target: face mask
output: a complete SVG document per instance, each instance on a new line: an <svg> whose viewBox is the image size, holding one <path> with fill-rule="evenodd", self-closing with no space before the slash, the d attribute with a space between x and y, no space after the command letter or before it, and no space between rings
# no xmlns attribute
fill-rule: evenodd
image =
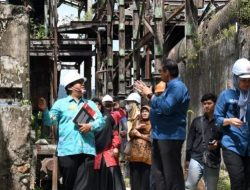
<svg viewBox="0 0 250 190"><path fill-rule="evenodd" d="M126 111L129 112L132 110L132 105L130 104L126 104L125 107Z"/></svg>

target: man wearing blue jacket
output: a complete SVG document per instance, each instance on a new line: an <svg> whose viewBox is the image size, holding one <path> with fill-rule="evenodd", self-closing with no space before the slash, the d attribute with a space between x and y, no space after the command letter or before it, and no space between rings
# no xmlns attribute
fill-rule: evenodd
<svg viewBox="0 0 250 190"><path fill-rule="evenodd" d="M178 66L176 62L170 59L164 59L159 71L161 78L161 80L167 83L167 87L163 93L159 96L153 95L152 91L143 82L139 81L135 82L135 87L145 96L149 99L149 103L151 107L150 114L150 119L153 131L152 133L153 143L153 152L152 175L152 189L157 190L185 190L183 172L181 164L181 149L186 136L186 115L190 98L186 85L178 78L179 72Z"/></svg>
<svg viewBox="0 0 250 190"><path fill-rule="evenodd" d="M231 190L250 190L250 61L244 58L239 58L234 64L232 69L233 79L233 88L222 91L217 102L215 109L214 116L216 120L217 125L222 131L222 138L221 142L222 146L223 159L229 174L230 182L231 186Z"/></svg>

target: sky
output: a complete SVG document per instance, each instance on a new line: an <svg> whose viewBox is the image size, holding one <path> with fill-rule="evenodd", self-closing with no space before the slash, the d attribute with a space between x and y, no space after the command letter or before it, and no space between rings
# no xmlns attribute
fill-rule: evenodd
<svg viewBox="0 0 250 190"><path fill-rule="evenodd" d="M67 17L72 18L77 18L77 9L67 5L63 4L58 8L59 21L58 24L59 27L62 23L62 19ZM61 70L60 84L62 84L59 87L58 98L62 98L62 97L66 96L66 93L64 89L63 82L63 81L65 74L70 72L77 73L77 70ZM73 38L76 35L72 35Z"/></svg>
<svg viewBox="0 0 250 190"><path fill-rule="evenodd" d="M64 17L64 19L68 17L69 18L75 18L76 21L77 19L77 9L67 5L63 4L58 8L58 10L59 20L58 25L61 25L62 24L62 20Z"/></svg>

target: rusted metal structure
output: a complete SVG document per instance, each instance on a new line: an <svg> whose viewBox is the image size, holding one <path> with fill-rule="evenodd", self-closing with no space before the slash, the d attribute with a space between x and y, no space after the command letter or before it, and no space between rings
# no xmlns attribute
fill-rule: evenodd
<svg viewBox="0 0 250 190"><path fill-rule="evenodd" d="M84 60L84 65L85 77L91 78L91 69L92 61L91 57L95 56L95 63L96 73L95 80L96 86L95 91L96 96L101 96L107 93L124 97L131 91L134 80L140 79L153 84L156 82L158 74L158 66L161 62L163 56L167 55L170 50L185 36L188 41L194 29L193 24L203 17L207 7L211 4L222 6L226 4L228 0L198 0L192 1L178 0L166 0L162 1L156 0L128 0L130 1L119 0L119 2L112 0L103 1L99 0L92 5L85 0L46 0L33 3L33 0L9 0L8 3L18 4L22 4L30 8L31 13L35 17L39 18L41 23L45 23L48 30L48 39L31 39L30 48L31 64L38 61L49 62L49 76L48 78L50 85L49 91L51 103L56 99L58 87L59 72L63 62L71 61L75 62L74 68L80 69L80 65ZM82 11L87 12L92 6L93 10L92 21L71 21L69 25L57 27L58 18L57 9L61 4L66 4L77 8L79 17ZM64 39L62 35L70 33L84 34L86 39ZM114 51L114 47L113 40L119 40L119 50ZM91 80L88 80L89 94L91 97ZM194 9L196 13L194 16Z"/></svg>

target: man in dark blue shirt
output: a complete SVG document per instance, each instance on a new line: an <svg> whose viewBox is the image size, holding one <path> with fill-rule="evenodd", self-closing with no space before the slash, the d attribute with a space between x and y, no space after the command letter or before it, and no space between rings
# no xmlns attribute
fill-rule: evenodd
<svg viewBox="0 0 250 190"><path fill-rule="evenodd" d="M161 80L167 83L167 87L163 93L159 96L153 95L152 91L142 82L138 80L135 84L135 88L149 99L149 103L151 108L150 113L150 119L152 127L153 148L152 173L152 189L159 190L174 190L172 189L184 190L184 181L183 172L181 164L181 149L186 136L186 115L190 98L186 85L178 78L179 72L178 66L176 62L170 59L164 59L160 67L159 71L161 78Z"/></svg>

